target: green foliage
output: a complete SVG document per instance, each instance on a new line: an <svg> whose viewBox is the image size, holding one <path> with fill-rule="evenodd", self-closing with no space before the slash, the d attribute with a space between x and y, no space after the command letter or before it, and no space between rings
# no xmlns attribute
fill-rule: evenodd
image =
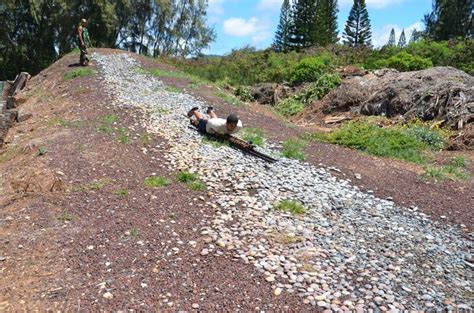
<svg viewBox="0 0 474 313"><path fill-rule="evenodd" d="M286 213L290 213L296 215L303 215L307 213L306 209L300 202L286 199L279 202L275 205L275 209Z"/></svg>
<svg viewBox="0 0 474 313"><path fill-rule="evenodd" d="M469 179L470 177L469 173L463 170L459 167L454 165L448 165L446 166L429 166L424 169L424 173L420 176L422 180L430 180L441 181L450 180L454 181L465 180Z"/></svg>
<svg viewBox="0 0 474 313"><path fill-rule="evenodd" d="M167 86L166 85L165 90L172 93L182 93L183 91L183 89L179 87L173 86Z"/></svg>
<svg viewBox="0 0 474 313"><path fill-rule="evenodd" d="M258 146L263 147L265 140L265 134L263 129L257 128L244 128L242 132L242 139L243 139L248 142L252 142L254 144Z"/></svg>
<svg viewBox="0 0 474 313"><path fill-rule="evenodd" d="M206 137L204 138L203 139L203 143L206 144L210 145L216 148L222 147L225 146L230 146L230 145L229 141L223 139L210 137Z"/></svg>
<svg viewBox="0 0 474 313"><path fill-rule="evenodd" d="M278 102L276 106L274 108L277 113L283 116L287 117L292 116L304 110L305 105L303 101L299 98L294 96L282 100Z"/></svg>
<svg viewBox="0 0 474 313"><path fill-rule="evenodd" d="M291 76L291 82L294 83L310 82L317 81L320 76L327 71L328 71L331 64L331 57L326 54L316 57L311 57L303 59L297 63L293 72Z"/></svg>
<svg viewBox="0 0 474 313"><path fill-rule="evenodd" d="M99 121L99 126L97 127L97 131L105 133L108 135L112 135L115 129L111 126L116 123L119 119L117 115L111 114L112 115L107 115L100 118Z"/></svg>
<svg viewBox="0 0 474 313"><path fill-rule="evenodd" d="M81 127L85 125L86 123L86 121L81 120L77 120L73 121L62 119L64 118L57 117L48 122L48 126L52 127L53 126L60 126L68 128L72 128Z"/></svg>
<svg viewBox="0 0 474 313"><path fill-rule="evenodd" d="M242 86L238 86L235 91L234 93L241 101L246 102L252 102L254 99L252 95L249 87Z"/></svg>
<svg viewBox="0 0 474 313"><path fill-rule="evenodd" d="M137 237L139 234L139 229L136 227L132 227L130 231L129 232L131 237Z"/></svg>
<svg viewBox="0 0 474 313"><path fill-rule="evenodd" d="M123 197L127 196L129 193L130 192L126 189L122 188L120 190L119 188L116 192L117 195Z"/></svg>
<svg viewBox="0 0 474 313"><path fill-rule="evenodd" d="M354 0L353 5L350 11L348 19L345 26L343 35L345 44L351 47L371 47L371 28L370 21L366 5L364 0Z"/></svg>
<svg viewBox="0 0 474 313"><path fill-rule="evenodd" d="M69 214L67 209L65 209L61 215L57 219L62 221L65 222L74 221L74 219L75 219L73 215Z"/></svg>
<svg viewBox="0 0 474 313"><path fill-rule="evenodd" d="M49 151L44 147L40 147L38 150L38 156L43 156Z"/></svg>
<svg viewBox="0 0 474 313"><path fill-rule="evenodd" d="M190 183L188 185L191 190L198 191L202 191L206 190L206 186L202 181L198 180Z"/></svg>
<svg viewBox="0 0 474 313"><path fill-rule="evenodd" d="M198 178L197 174L188 172L186 171L182 171L177 174L177 180L180 182L186 183L190 183L196 181Z"/></svg>
<svg viewBox="0 0 474 313"><path fill-rule="evenodd" d="M302 95L305 103L309 103L315 100L318 100L322 98L333 89L339 86L343 82L338 74L325 73L319 77L317 81L309 85L305 90Z"/></svg>
<svg viewBox="0 0 474 313"><path fill-rule="evenodd" d="M145 179L144 184L147 187L164 187L169 185L170 183L165 177L161 176L152 176Z"/></svg>
<svg viewBox="0 0 474 313"><path fill-rule="evenodd" d="M460 168L466 167L469 163L469 162L466 157L461 156L457 156L452 158L450 164L453 166Z"/></svg>
<svg viewBox="0 0 474 313"><path fill-rule="evenodd" d="M307 144L304 140L300 139L289 139L285 141L284 140L283 146L282 155L287 158L295 159L300 160L305 160L306 158L305 151Z"/></svg>
<svg viewBox="0 0 474 313"><path fill-rule="evenodd" d="M273 44L273 48L277 51L280 51L284 52L290 50L290 40L291 22L292 24L291 15L291 8L289 0L284 0L281 7L279 24L275 35L275 39Z"/></svg>
<svg viewBox="0 0 474 313"><path fill-rule="evenodd" d="M90 68L78 68L68 72L64 75L64 77L66 80L70 80L74 79L78 77L83 77L92 76L96 74L96 71Z"/></svg>
<svg viewBox="0 0 474 313"><path fill-rule="evenodd" d="M70 190L77 192L84 192L90 190L99 190L105 187L111 183L113 181L109 178L101 178L101 179L93 181L93 182L85 184L81 184L77 186L75 186Z"/></svg>
<svg viewBox="0 0 474 313"><path fill-rule="evenodd" d="M440 150L444 149L447 145L449 140L450 135L449 131L442 130L438 127L432 127L429 123L420 121L417 121L409 123L401 128L405 133L423 142L429 146L433 150Z"/></svg>
<svg viewBox="0 0 474 313"><path fill-rule="evenodd" d="M387 60L379 60L379 67L387 67L394 68L400 71L412 71L424 69L428 68L433 66L432 61L428 59L418 56L414 56L405 51L403 51L391 57Z"/></svg>
<svg viewBox="0 0 474 313"><path fill-rule="evenodd" d="M131 141L127 133L127 130L124 128L119 128L117 129L118 141L122 144L129 144Z"/></svg>
<svg viewBox="0 0 474 313"><path fill-rule="evenodd" d="M373 155L398 159L405 160L416 163L426 163L428 159L423 152L429 147L426 143L407 133L407 131L398 127L386 128L380 127L374 123L366 122L350 122L328 134L316 134L312 137L318 139L328 142L338 144L364 151Z"/></svg>
<svg viewBox="0 0 474 313"><path fill-rule="evenodd" d="M220 98L226 102L226 103L237 106L242 105L242 102L237 98L235 96L224 91L219 90L215 92L214 95Z"/></svg>

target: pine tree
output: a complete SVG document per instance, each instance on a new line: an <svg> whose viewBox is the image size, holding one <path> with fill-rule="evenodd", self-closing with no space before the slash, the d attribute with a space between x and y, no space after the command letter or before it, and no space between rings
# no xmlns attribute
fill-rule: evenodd
<svg viewBox="0 0 474 313"><path fill-rule="evenodd" d="M417 31L415 28L412 32L409 43L413 43L417 41L421 38L422 34L422 32L421 31Z"/></svg>
<svg viewBox="0 0 474 313"><path fill-rule="evenodd" d="M395 30L392 28L387 46L395 46L395 41L396 39L395 34Z"/></svg>
<svg viewBox="0 0 474 313"><path fill-rule="evenodd" d="M292 21L291 20L291 8L289 0L284 0L281 8L280 19L278 27L276 32L273 46L275 50L279 52L283 51L284 52L289 50L290 46L289 38L290 36L290 29Z"/></svg>
<svg viewBox="0 0 474 313"><path fill-rule="evenodd" d="M429 14L425 15L424 20L426 27L426 33L429 38L437 40L447 40L458 37L472 37L473 33L473 27L472 0L433 0L433 11Z"/></svg>
<svg viewBox="0 0 474 313"><path fill-rule="evenodd" d="M290 44L291 49L299 50L303 48L309 47L312 43L313 28L313 24L315 16L315 8L316 0L295 0L292 7L291 16L292 23L290 29L290 34L289 38Z"/></svg>
<svg viewBox="0 0 474 313"><path fill-rule="evenodd" d="M337 4L337 0L317 0L315 8L316 12L313 27L312 43L322 46L325 46L329 44L334 44L338 42L337 17L338 9Z"/></svg>
<svg viewBox="0 0 474 313"><path fill-rule="evenodd" d="M345 28L343 35L345 40L344 41L345 44L352 47L371 46L371 30L370 21L365 2L365 0L354 0Z"/></svg>
<svg viewBox="0 0 474 313"><path fill-rule="evenodd" d="M402 48L406 46L406 38L405 34L404 29L403 29L401 34L399 38L398 45L398 46Z"/></svg>

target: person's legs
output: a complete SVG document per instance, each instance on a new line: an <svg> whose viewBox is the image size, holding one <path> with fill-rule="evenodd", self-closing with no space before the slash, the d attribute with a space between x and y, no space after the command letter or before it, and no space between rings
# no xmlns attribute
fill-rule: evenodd
<svg viewBox="0 0 474 313"><path fill-rule="evenodd" d="M213 118L217 118L217 116L215 112L211 110L209 113L210 117Z"/></svg>

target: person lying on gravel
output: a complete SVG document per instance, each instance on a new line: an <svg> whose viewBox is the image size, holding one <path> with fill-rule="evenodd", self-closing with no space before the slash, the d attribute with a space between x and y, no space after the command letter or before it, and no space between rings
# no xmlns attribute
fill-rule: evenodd
<svg viewBox="0 0 474 313"><path fill-rule="evenodd" d="M198 111L198 107L193 107L188 113L188 115L191 119L191 123L197 127L200 132L212 134L217 134L224 135L233 134L237 132L243 127L242 123L239 118L236 114L230 114L226 119L218 118L212 106L208 108L206 113L210 116L210 119L206 119L203 114ZM194 115L195 119L192 118Z"/></svg>

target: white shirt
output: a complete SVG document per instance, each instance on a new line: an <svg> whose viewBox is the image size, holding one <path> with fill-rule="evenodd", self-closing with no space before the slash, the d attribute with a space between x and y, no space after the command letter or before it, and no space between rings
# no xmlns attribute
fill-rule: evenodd
<svg viewBox="0 0 474 313"><path fill-rule="evenodd" d="M227 119L217 118L212 118L208 120L206 127L206 132L211 134L215 133L223 135L228 134L232 134L238 132L243 126L242 127L242 122L239 120L235 129L231 132L227 129L226 120Z"/></svg>

